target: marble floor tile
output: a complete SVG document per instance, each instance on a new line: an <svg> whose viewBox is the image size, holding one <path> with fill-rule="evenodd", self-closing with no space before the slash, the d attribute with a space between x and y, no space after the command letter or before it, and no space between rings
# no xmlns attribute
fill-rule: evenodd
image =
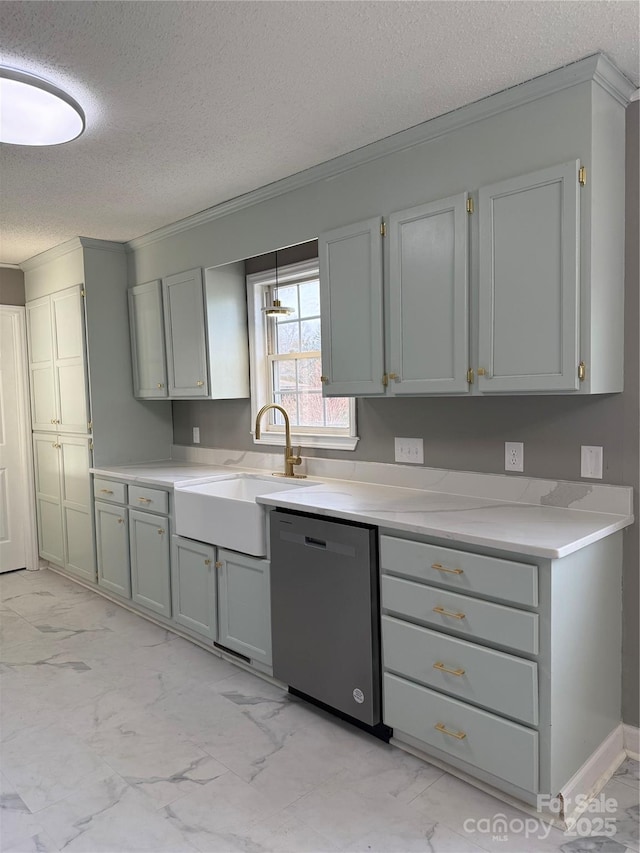
<svg viewBox="0 0 640 853"><path fill-rule="evenodd" d="M45 832L41 832L36 835L22 840L14 845L2 848L3 853L58 853L59 849Z"/></svg>
<svg viewBox="0 0 640 853"><path fill-rule="evenodd" d="M41 635L39 631L25 619L14 611L8 608L4 608L0 613L0 649L5 651L19 645L41 639Z"/></svg>
<svg viewBox="0 0 640 853"><path fill-rule="evenodd" d="M0 773L0 837L3 848L12 846L37 835L43 830L40 823L22 799L11 782L4 775Z"/></svg>
<svg viewBox="0 0 640 853"><path fill-rule="evenodd" d="M602 793L603 796L614 801L617 805L617 810L609 815L615 819L616 832L613 838L634 852L640 850L640 787L631 785L615 777L607 783Z"/></svg>
<svg viewBox="0 0 640 853"><path fill-rule="evenodd" d="M636 759L628 758L622 764L614 774L613 779L629 785L637 791L640 790L640 762Z"/></svg>

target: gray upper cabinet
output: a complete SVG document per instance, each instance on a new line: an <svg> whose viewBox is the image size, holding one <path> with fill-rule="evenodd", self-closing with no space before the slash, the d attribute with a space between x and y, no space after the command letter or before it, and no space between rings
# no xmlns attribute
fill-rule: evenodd
<svg viewBox="0 0 640 853"><path fill-rule="evenodd" d="M468 215L466 207L467 193L392 214L388 220L388 232L390 263L389 288L389 393L394 396L468 392L467 372L469 365L468 342Z"/></svg>
<svg viewBox="0 0 640 853"><path fill-rule="evenodd" d="M128 292L134 390L134 395L139 398L164 398L168 397L165 343L163 327L162 286L159 280L131 287Z"/></svg>
<svg viewBox="0 0 640 853"><path fill-rule="evenodd" d="M201 269L195 269L166 277L162 282L167 354L167 367L169 396L173 398L207 397L209 393L207 363L204 298L203 294L202 273Z"/></svg>
<svg viewBox="0 0 640 853"><path fill-rule="evenodd" d="M318 248L319 254L321 312L323 389L326 396L343 396L384 394L383 296L381 217L377 217L353 225L333 230L320 235Z"/></svg>
<svg viewBox="0 0 640 853"><path fill-rule="evenodd" d="M517 392L574 391L579 388L579 242L580 190L577 161L570 162L481 188L479 192L479 334L478 389L482 392Z"/></svg>

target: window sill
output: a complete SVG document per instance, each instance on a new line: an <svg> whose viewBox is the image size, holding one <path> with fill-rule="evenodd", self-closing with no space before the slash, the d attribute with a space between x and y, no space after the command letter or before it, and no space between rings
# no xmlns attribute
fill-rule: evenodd
<svg viewBox="0 0 640 853"><path fill-rule="evenodd" d="M303 448L313 448L350 451L354 451L359 440L359 436L341 436L298 434L292 433L291 440L294 449L299 445ZM258 445L266 445L284 447L285 443L285 436L281 433L268 433L263 431L260 439L255 439L255 433L252 432L253 442Z"/></svg>

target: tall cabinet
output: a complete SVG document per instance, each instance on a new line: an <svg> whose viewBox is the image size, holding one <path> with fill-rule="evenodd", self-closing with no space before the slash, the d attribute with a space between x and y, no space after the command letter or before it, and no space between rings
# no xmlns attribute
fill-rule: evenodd
<svg viewBox="0 0 640 853"><path fill-rule="evenodd" d="M91 583L96 581L94 517L91 502L90 467L105 464L121 464L169 457L172 434L170 404L158 402L148 406L134 398L128 332L126 263L124 245L79 237L24 263L31 406L39 549L42 558Z"/></svg>

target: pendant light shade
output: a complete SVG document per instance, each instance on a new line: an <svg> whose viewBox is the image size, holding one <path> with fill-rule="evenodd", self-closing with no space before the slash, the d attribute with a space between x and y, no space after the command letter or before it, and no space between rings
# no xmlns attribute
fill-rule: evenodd
<svg viewBox="0 0 640 853"><path fill-rule="evenodd" d="M82 108L71 96L53 84L32 74L14 69L0 66L0 142L14 145L33 146L56 145L70 141L81 135L85 128L85 117Z"/></svg>
<svg viewBox="0 0 640 853"><path fill-rule="evenodd" d="M278 291L278 250L275 253L275 274L274 297L271 303L266 305L262 310L267 317L273 317L286 316L293 313L294 309L282 305L280 301L277 297Z"/></svg>

